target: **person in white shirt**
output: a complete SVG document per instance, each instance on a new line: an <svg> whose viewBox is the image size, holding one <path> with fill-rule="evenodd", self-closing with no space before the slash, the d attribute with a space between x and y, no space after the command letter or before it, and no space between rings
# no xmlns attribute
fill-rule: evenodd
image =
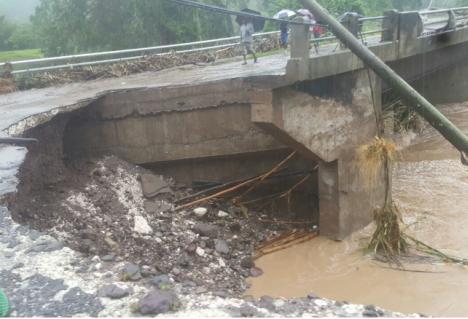
<svg viewBox="0 0 468 319"><path fill-rule="evenodd" d="M253 38L254 28L252 22L251 22L244 18L241 23L240 30L241 47L243 51L244 65L248 64L247 63L247 56L249 53L253 55L254 59L254 63L257 63L257 59L255 51L253 48Z"/></svg>

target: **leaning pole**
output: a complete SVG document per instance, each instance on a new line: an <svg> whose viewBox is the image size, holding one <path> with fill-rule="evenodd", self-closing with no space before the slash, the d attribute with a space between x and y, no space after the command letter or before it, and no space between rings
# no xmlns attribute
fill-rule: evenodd
<svg viewBox="0 0 468 319"><path fill-rule="evenodd" d="M327 24L336 37L340 40L357 56L403 98L404 101L420 115L446 139L462 153L468 154L468 137L460 130L429 102L394 71L365 46L355 37L320 5L314 0L301 0L303 6L311 11L314 15Z"/></svg>

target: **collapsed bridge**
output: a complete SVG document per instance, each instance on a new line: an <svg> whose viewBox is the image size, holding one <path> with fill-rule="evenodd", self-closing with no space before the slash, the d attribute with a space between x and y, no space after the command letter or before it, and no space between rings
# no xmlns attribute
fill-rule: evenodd
<svg viewBox="0 0 468 319"><path fill-rule="evenodd" d="M269 166L284 154L296 149L301 156L301 166L311 169L319 165L311 186L317 195L318 213L321 234L339 240L371 222L373 208L383 202L383 184L371 192L365 188L357 171L355 149L377 134L375 112L382 112L382 98L390 90L348 50L332 51L319 55L310 52L308 31L305 26L293 26L291 56L273 55L262 59L259 64L245 67L236 62L207 66L187 66L154 73L145 73L122 78L70 84L58 87L9 94L0 97L0 128L12 136L37 137L37 129L41 130L40 142L31 148L29 156L38 156L45 152L53 152L58 158L95 156L113 154L135 164L153 167L163 167L166 172L185 182L198 179L226 179L233 175L248 176ZM466 50L468 46L468 28L457 28L451 9L441 12L387 12L384 18L381 38L368 44L372 51L418 89L433 103L448 103L466 100ZM439 32L430 34L425 17L432 15L443 16L437 22Z"/></svg>

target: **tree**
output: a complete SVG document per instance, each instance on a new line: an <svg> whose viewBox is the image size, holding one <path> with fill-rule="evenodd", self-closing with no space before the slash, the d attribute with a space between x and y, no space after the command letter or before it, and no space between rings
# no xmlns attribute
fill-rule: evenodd
<svg viewBox="0 0 468 319"><path fill-rule="evenodd" d="M233 29L233 23L231 18L227 16L181 6L164 0L42 0L31 20L38 32L42 48L46 55L52 55L101 50L111 50L198 40L232 35ZM203 2L220 6L225 6L225 0L203 0Z"/></svg>
<svg viewBox="0 0 468 319"><path fill-rule="evenodd" d="M26 23L24 24L19 24L15 25L14 29L9 39L9 50L20 50L36 48L37 46L37 42L32 24Z"/></svg>
<svg viewBox="0 0 468 319"><path fill-rule="evenodd" d="M14 29L14 28L13 24L6 20L5 16L0 16L0 50L9 50L10 48L10 38L13 33Z"/></svg>

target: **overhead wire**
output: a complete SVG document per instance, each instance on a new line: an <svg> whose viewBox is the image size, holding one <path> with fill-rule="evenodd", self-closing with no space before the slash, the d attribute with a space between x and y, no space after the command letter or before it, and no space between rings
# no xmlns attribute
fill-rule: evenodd
<svg viewBox="0 0 468 319"><path fill-rule="evenodd" d="M223 14L239 16L248 17L258 19L262 19L266 21L270 21L282 23L286 22L290 24L297 25L315 25L326 26L315 23L310 23L295 21L294 20L280 19L269 17L262 16L257 14L240 11L231 10L229 9L207 4L201 3L195 1L187 0L164 0L171 2L176 3L180 5L187 6L204 10L206 10Z"/></svg>

